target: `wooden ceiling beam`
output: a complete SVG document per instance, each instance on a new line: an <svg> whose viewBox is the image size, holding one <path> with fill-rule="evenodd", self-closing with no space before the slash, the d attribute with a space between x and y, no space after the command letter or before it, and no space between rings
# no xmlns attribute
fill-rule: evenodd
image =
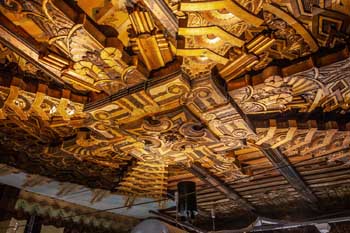
<svg viewBox="0 0 350 233"><path fill-rule="evenodd" d="M256 208L252 206L248 201L244 199L234 190L230 187L225 184L224 182L210 174L210 172L199 164L195 163L190 166L192 167L187 167L187 170L196 176L204 182L212 186L220 192L222 193L228 198L234 201L238 204L243 208L250 212L254 212Z"/></svg>
<svg viewBox="0 0 350 233"><path fill-rule="evenodd" d="M31 78L26 76L22 73L18 72L14 72L7 70L1 70L0 66L0 87L5 88L11 88L11 86L16 86L20 87L23 91L34 94L38 93L42 93L47 96L59 99L61 98L65 98L69 97L69 100L79 103L84 104L89 100L87 96L74 93L71 93L70 90L62 88L58 88L54 86L50 86L37 80Z"/></svg>
<svg viewBox="0 0 350 233"><path fill-rule="evenodd" d="M341 114L336 112L328 112L326 113L322 112L316 111L313 113L300 113L291 112L287 113L257 114L249 115L250 121L255 128L271 128L271 122L275 123L277 128L287 128L291 127L291 123L299 129L307 129L311 126L320 130L330 128L334 128L340 130L349 130L350 117L349 113L345 114Z"/></svg>
<svg viewBox="0 0 350 233"><path fill-rule="evenodd" d="M265 68L259 71L249 72L245 74L238 78L232 80L227 83L227 87L229 91L241 88L247 86L254 86L263 83L268 78L272 76L279 75L277 76L285 77L314 68L317 68L325 66L344 60L350 56L349 45L346 45L340 48L324 49L321 51L312 54L304 58L293 61L286 62L280 61L281 62L276 61Z"/></svg>
<svg viewBox="0 0 350 233"><path fill-rule="evenodd" d="M45 46L37 41L33 38L26 32L22 28L17 26L13 23L5 16L0 12L0 42L14 52L28 61L34 66L45 73L47 75L54 80L59 84L63 85L64 83L60 78L61 74L58 70L54 69L47 65L38 62L40 57L40 53L45 49Z"/></svg>
<svg viewBox="0 0 350 233"><path fill-rule="evenodd" d="M305 201L307 201L314 210L317 210L318 208L317 204L318 200L306 183L304 181L300 175L292 165L286 157L278 148L274 149L270 148L265 148L264 145L261 149L262 153L268 158L275 167L286 179L290 184L301 196Z"/></svg>
<svg viewBox="0 0 350 233"><path fill-rule="evenodd" d="M155 0L143 0L142 2L146 5L156 18L162 23L165 29L169 32L171 36L175 38L178 30L178 20L173 13L169 8L164 1Z"/></svg>

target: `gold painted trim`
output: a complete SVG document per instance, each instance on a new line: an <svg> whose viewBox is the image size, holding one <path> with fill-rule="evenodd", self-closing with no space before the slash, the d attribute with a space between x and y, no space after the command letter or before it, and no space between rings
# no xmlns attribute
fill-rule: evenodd
<svg viewBox="0 0 350 233"><path fill-rule="evenodd" d="M222 1L215 1L197 2L181 2L180 7L180 11L202 11L219 10L225 8L226 6L225 0L220 0Z"/></svg>
<svg viewBox="0 0 350 233"><path fill-rule="evenodd" d="M188 36L201 36L210 34L214 34L214 35L219 37L225 41L229 42L231 45L241 47L246 43L242 40L229 33L221 28L217 26L210 26L208 27L201 27L183 28L179 28L178 33L179 35Z"/></svg>
<svg viewBox="0 0 350 233"><path fill-rule="evenodd" d="M180 6L180 11L208 11L213 10L226 9L233 14L246 22L251 24L255 26L260 26L264 21L260 18L251 13L245 9L233 0L221 0L221 1L199 2L191 2L181 3Z"/></svg>
<svg viewBox="0 0 350 233"><path fill-rule="evenodd" d="M62 76L61 77L65 82L72 83L76 85L80 86L88 90L99 93L101 91L95 87L90 83L83 81L84 80L75 76L79 76L80 75L71 70L67 70L67 71L62 72Z"/></svg>
<svg viewBox="0 0 350 233"><path fill-rule="evenodd" d="M206 57L218 63L225 65L229 60L226 58L222 56L221 56L214 52L208 49L177 49L176 54L177 56L192 57Z"/></svg>

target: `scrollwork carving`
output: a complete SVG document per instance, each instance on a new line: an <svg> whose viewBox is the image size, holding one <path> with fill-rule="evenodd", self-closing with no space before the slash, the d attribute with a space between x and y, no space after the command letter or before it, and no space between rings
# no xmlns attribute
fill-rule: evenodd
<svg viewBox="0 0 350 233"><path fill-rule="evenodd" d="M143 129L152 133L153 132L165 132L172 128L173 127L173 123L170 119L164 118L156 119L148 118L150 119L145 119L142 126Z"/></svg>
<svg viewBox="0 0 350 233"><path fill-rule="evenodd" d="M22 11L22 6L20 2L16 0L5 0L1 2L1 5L6 9L10 11L12 11L16 13L21 13Z"/></svg>
<svg viewBox="0 0 350 233"><path fill-rule="evenodd" d="M1 143L11 146L14 150L30 152L32 157L48 164L54 171L60 167L68 168L70 174L72 168L100 175L95 169L106 168L103 178L121 193L133 196L141 195L159 198L167 193L169 167L197 162L226 180L233 180L245 176L234 151L249 148L253 142L259 145L270 143L272 147L280 147L284 153L293 156L299 153L319 155L340 148L349 142L349 135L329 128L324 132L315 129L305 132L292 125L287 129L272 128L255 130L249 119L240 110L247 114L253 114L288 111L310 112L318 108L327 111L339 110L343 113L348 111L350 104L348 72L349 60L323 67L313 67L307 71L289 75L289 70L282 68L272 72L264 72L251 80L249 71L257 72L278 58L292 60L317 52L319 45L332 47L348 38L341 25L347 17L340 15L340 9L332 6L322 6L317 14L313 11L315 6L303 1L298 2L297 9L287 1L282 2L265 0L255 1L251 0L185 1L171 1L161 2L143 1L142 6L128 2L127 10L124 4L106 3L96 8L99 12L81 13L64 1L50 0L37 1L5 0L1 12L18 15L20 19L16 24L23 27L27 24L36 31L28 33L37 41L31 46L41 48L31 53L39 57L34 59L39 65L45 64L59 81L63 80L69 84L69 89L50 89L49 85L39 86L35 80L26 87L27 78L1 82L0 95ZM30 67L29 63L1 48L0 58L6 62L17 62L21 70L35 75L42 70ZM125 172L118 187L111 170ZM228 95L227 88L231 82L238 83ZM113 25L118 32L100 24ZM335 57L314 64L327 62ZM335 9L336 13L328 10Z"/></svg>

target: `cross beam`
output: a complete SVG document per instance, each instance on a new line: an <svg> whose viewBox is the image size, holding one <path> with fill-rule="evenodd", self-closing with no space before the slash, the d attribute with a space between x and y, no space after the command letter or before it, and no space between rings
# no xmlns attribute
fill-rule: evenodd
<svg viewBox="0 0 350 233"><path fill-rule="evenodd" d="M46 65L39 63L40 51L45 49L43 44L39 43L26 32L21 28L15 25L0 12L0 42L20 56L28 61L58 83L63 85L63 81L60 78L61 74L56 70Z"/></svg>
<svg viewBox="0 0 350 233"><path fill-rule="evenodd" d="M347 130L350 122L350 113L342 114L334 111L332 112L325 112L318 110L310 113L302 112L286 112L282 114L280 113L269 113L255 114L249 115L250 122L251 122L254 128L267 128L271 126L271 122L274 121L278 129L279 128L286 128L290 127L290 122L293 122L293 127L295 126L301 129L310 128L310 126L320 129L330 128L329 127L340 130Z"/></svg>
<svg viewBox="0 0 350 233"><path fill-rule="evenodd" d="M239 195L235 190L228 186L223 182L219 179L210 174L210 172L199 164L195 163L190 166L192 167L187 167L187 170L196 176L204 182L212 186L220 192L222 193L228 198L238 203L245 209L251 212L255 211L255 207L254 207L246 200Z"/></svg>
<svg viewBox="0 0 350 233"><path fill-rule="evenodd" d="M278 148L274 149L270 148L264 148L265 147L261 148L262 152L287 180L294 189L300 194L302 198L308 202L313 209L318 209L317 205L316 204L318 200L311 190L303 180L299 174L284 155Z"/></svg>

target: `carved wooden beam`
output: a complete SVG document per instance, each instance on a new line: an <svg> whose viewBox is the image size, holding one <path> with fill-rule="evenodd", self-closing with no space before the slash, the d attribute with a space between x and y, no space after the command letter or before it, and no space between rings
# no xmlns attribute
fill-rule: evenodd
<svg viewBox="0 0 350 233"><path fill-rule="evenodd" d="M132 26L132 30L129 43L132 49L144 63L148 70L155 70L165 66L165 65L173 60L175 51L174 50L174 46L169 42L167 37L160 29L156 24L150 12L142 10L136 8L129 11L129 18ZM151 3L152 6L157 4Z"/></svg>
<svg viewBox="0 0 350 233"><path fill-rule="evenodd" d="M184 49L178 49L177 48L176 53L178 56L189 57L205 57L217 63L225 65L226 64L230 61L229 60L223 56L220 55L208 49L200 48L188 48Z"/></svg>
<svg viewBox="0 0 350 233"><path fill-rule="evenodd" d="M316 54L303 61L296 63L291 63L287 66L282 68L275 66L268 67L261 72L252 76L246 75L246 77L236 82L229 83L230 94L235 100L246 114L255 114L292 111L296 110L300 112L313 112L320 108L325 112L330 112L336 110L346 113L350 109L349 101L346 94L349 89L348 79L349 75L348 65L350 63L348 47L336 53L316 56Z"/></svg>
<svg viewBox="0 0 350 233"><path fill-rule="evenodd" d="M239 38L229 33L221 28L217 26L208 26L206 27L183 27L179 28L179 30L178 34L182 36L201 36L211 34L213 34L217 36L226 41L234 46L242 47L243 46L245 42Z"/></svg>
<svg viewBox="0 0 350 233"><path fill-rule="evenodd" d="M93 22L90 18L74 5L64 1L44 1L41 7L39 4L28 3L32 7L43 16L30 19L34 25L50 25L41 31L49 38L48 42L53 50L51 51L41 44L34 40L36 47L27 42L22 40L21 36L13 35L11 28L16 32L22 30L17 28L10 23L6 23L7 27L1 27L0 34L3 34L4 44L15 51L16 47L25 51L18 54L26 56L24 58L51 72L51 75L71 85L77 90L99 92L104 91L110 94L131 85L136 84L146 79L148 73L144 68L134 57L130 57L123 49L123 45L117 37L117 33L110 33L106 32L100 27ZM98 62L90 55L98 51ZM4 15L2 21L9 22ZM56 29L54 31L46 29L51 27ZM28 10L26 4L22 10ZM61 54L51 52L59 50ZM107 72L105 67L109 67L111 70ZM5 43L10 40L11 43Z"/></svg>
<svg viewBox="0 0 350 233"><path fill-rule="evenodd" d="M266 79L274 75L278 75L282 77L286 77L301 72L314 68L317 68L326 66L343 60L349 58L350 54L348 45L343 47L334 49L325 49L321 51L314 53L307 57L303 59L296 61L291 61L287 63L282 63L277 66L270 66L262 70L258 73L254 72L251 74L248 73L241 77L227 82L228 90L233 90L250 85L253 86L263 83Z"/></svg>
<svg viewBox="0 0 350 233"><path fill-rule="evenodd" d="M170 34L172 37L176 37L176 34L178 30L178 21L174 14L173 14L169 8L165 3L165 1L159 0L143 0L144 4L151 10L153 14L163 25Z"/></svg>
<svg viewBox="0 0 350 233"><path fill-rule="evenodd" d="M40 57L40 51L44 48L41 44L35 40L26 32L21 28L15 25L0 12L0 42L19 55L31 63L37 68L44 72L47 75L52 78L57 82L61 84L65 83L60 79L60 72L47 65L38 62Z"/></svg>
<svg viewBox="0 0 350 233"><path fill-rule="evenodd" d="M316 41L308 30L293 17L292 16L281 9L271 4L266 3L262 6L264 10L270 12L286 21L289 25L291 25L294 30L300 35L302 35L306 42L310 47L311 51L315 52L316 51L318 50L318 45Z"/></svg>
<svg viewBox="0 0 350 233"><path fill-rule="evenodd" d="M308 202L313 209L318 209L317 205L316 204L318 200L311 190L307 185L302 179L298 172L297 172L288 160L281 152L278 148L273 149L271 148L265 148L265 146L264 145L261 149L262 152L271 162L287 180L296 191L300 193L301 197Z"/></svg>
<svg viewBox="0 0 350 233"><path fill-rule="evenodd" d="M228 0L222 0L218 1L198 2L182 2L180 6L180 10L183 11L202 11L215 10L226 9L230 12L234 12L235 16L236 15L243 20L255 26L260 26L263 22L263 20L255 15L251 13L234 1Z"/></svg>
<svg viewBox="0 0 350 233"><path fill-rule="evenodd" d="M225 184L219 179L210 174L208 170L197 163L195 163L190 166L186 168L187 170L199 178L204 182L212 186L225 195L230 199L234 201L239 203L243 208L251 212L255 210L255 206L254 208L249 202L244 199L234 190L230 187Z"/></svg>
<svg viewBox="0 0 350 233"><path fill-rule="evenodd" d="M22 120L27 120L30 116L35 115L39 116L42 120L49 120L56 116L60 116L64 120L68 120L70 119L79 112L81 113L83 108L83 103L87 101L87 97L78 95L75 94L66 89L53 89L44 84L28 80L24 81L23 76L19 75L17 77L11 74L4 72L0 72L0 86L2 90L0 94L5 101L0 108L0 119L5 119L14 115L15 114Z"/></svg>
<svg viewBox="0 0 350 233"><path fill-rule="evenodd" d="M54 88L47 85L48 84L41 83L36 80L26 77L22 74L18 73L13 74L13 73L2 71L0 71L0 86L3 88L9 88L12 86L21 86L22 89L27 92L35 94L39 92L43 93L47 96L54 98L63 98L65 92L69 92L69 90L65 89ZM71 101L79 103L84 104L89 101L87 96L74 93L70 93L69 98ZM20 80L21 81L16 81L16 80Z"/></svg>
<svg viewBox="0 0 350 233"><path fill-rule="evenodd" d="M325 157L330 161L345 159L349 157L349 144L350 138L349 123L349 114L342 116L339 114L331 114L336 118L332 118L327 114L318 114L319 118L315 120L302 120L304 119L294 120L280 119L276 120L268 119L258 122L254 122L257 130L257 136L256 140L253 140L255 145L263 146L268 144L270 148L274 149L278 148L279 150L284 156L292 161L298 156L306 158ZM300 116L303 114L296 114Z"/></svg>
<svg viewBox="0 0 350 233"><path fill-rule="evenodd" d="M306 129L315 128L319 130L334 129L341 131L345 131L349 130L350 114L342 114L335 112L321 112L317 111L311 114L309 113L299 113L291 112L282 114L284 115L278 113L250 115L249 118L254 128L269 128L274 126L278 128L286 128L295 127L298 129ZM271 123L274 122L274 125Z"/></svg>

